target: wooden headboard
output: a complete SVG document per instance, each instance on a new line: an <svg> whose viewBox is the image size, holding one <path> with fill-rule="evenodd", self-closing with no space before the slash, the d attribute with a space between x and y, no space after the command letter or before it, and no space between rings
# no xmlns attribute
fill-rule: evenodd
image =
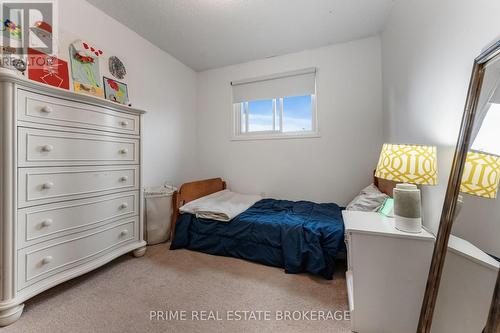
<svg viewBox="0 0 500 333"><path fill-rule="evenodd" d="M185 204L189 202L210 194L226 189L226 182L221 178L214 178L186 183L181 186L179 190L174 193L173 198L172 228L172 235L174 234L175 230L176 221L179 214L179 208Z"/></svg>
<svg viewBox="0 0 500 333"><path fill-rule="evenodd" d="M397 182L380 178L374 176L374 180L373 181L375 186L382 192L388 195L392 198L393 196L393 190L396 186Z"/></svg>

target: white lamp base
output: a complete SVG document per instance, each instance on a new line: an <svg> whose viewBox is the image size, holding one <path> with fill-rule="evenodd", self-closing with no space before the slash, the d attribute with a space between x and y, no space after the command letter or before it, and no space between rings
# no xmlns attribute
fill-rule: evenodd
<svg viewBox="0 0 500 333"><path fill-rule="evenodd" d="M397 229L404 232L413 233L421 233L422 231L422 219L420 218L407 218L395 215L395 225L396 229Z"/></svg>
<svg viewBox="0 0 500 333"><path fill-rule="evenodd" d="M420 233L422 230L421 205L421 194L416 185L410 184L397 184L394 190L394 205L395 227L399 230L411 233Z"/></svg>

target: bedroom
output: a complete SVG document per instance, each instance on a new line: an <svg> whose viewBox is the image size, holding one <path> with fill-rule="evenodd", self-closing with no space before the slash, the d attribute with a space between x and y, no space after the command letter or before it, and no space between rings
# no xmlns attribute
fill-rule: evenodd
<svg viewBox="0 0 500 333"><path fill-rule="evenodd" d="M6 332L59 331L215 331L452 332L478 332L498 318L490 310L498 269L499 246L498 201L463 193L458 201L456 156L465 157L460 141L467 132L479 139L470 148L484 152L495 139L492 111L466 128L462 122L467 98L474 59L499 39L498 1L484 0L471 2L394 0L356 1L173 1L64 0L28 2L53 4L52 34L57 64L66 64L65 87L42 83L30 59L40 57L27 52L27 69L15 65L3 38L1 80L2 126L1 145L2 222L0 320ZM377 188L392 197L395 184L376 171L384 144L407 144L431 149L435 187L419 182L423 228L417 234L394 228L395 218L373 212L360 215L342 210L365 188L375 181ZM174 243L184 249L170 250L171 241L144 247L145 213L144 188L172 184L179 190L174 199ZM232 196L251 206L228 222L205 222L185 213L178 217L176 209L189 201L223 190L225 185L233 194L250 194L253 198ZM16 15L6 16L2 6L4 29L16 47ZM496 102L475 96L477 113L495 109ZM439 289L434 295L425 287L431 272L437 272L444 261L440 278L430 279ZM492 92L497 78L486 76L481 88ZM81 83L88 69L98 70L95 82ZM310 229L305 228L303 208L314 213ZM438 236L439 228L452 227L450 240ZM125 88L125 100L110 94L114 87ZM196 183L183 193L182 184L216 178L221 180ZM192 230L212 227L196 241ZM325 244L323 236L333 224L331 243ZM115 231L124 241L117 245L110 235ZM308 207L290 207L291 202L307 202ZM119 185L108 183L108 177L118 177ZM306 247L305 238L315 244L314 251ZM110 210L114 203L122 210L119 214ZM376 201L389 199L378 192ZM97 49L95 57L84 45ZM399 200L387 200L387 209ZM27 112L8 112L16 108Z"/></svg>

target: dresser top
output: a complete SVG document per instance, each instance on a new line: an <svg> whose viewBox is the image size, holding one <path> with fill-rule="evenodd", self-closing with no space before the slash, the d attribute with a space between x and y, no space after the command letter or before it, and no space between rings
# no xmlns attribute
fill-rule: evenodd
<svg viewBox="0 0 500 333"><path fill-rule="evenodd" d="M421 233L409 233L401 231L395 228L395 218L388 217L376 212L369 212L342 210L346 233L347 232L374 234L379 234L377 235L405 238L428 240L434 241L435 237L423 228Z"/></svg>
<svg viewBox="0 0 500 333"><path fill-rule="evenodd" d="M450 235L448 246L448 249L456 254L464 257L470 260L490 268L497 270L500 268L500 263L471 243L461 238L457 237L453 235Z"/></svg>
<svg viewBox="0 0 500 333"><path fill-rule="evenodd" d="M0 68L0 82L9 82L17 84L29 89L35 90L37 92L42 92L71 100L108 108L113 110L137 114L142 114L146 112L143 110L134 108L101 98L83 94L79 94L72 91L43 84L29 79L20 73L4 68Z"/></svg>

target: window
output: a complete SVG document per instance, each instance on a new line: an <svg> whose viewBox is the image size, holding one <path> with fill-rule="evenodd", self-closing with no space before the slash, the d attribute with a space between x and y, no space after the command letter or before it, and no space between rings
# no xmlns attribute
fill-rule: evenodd
<svg viewBox="0 0 500 333"><path fill-rule="evenodd" d="M315 69L309 69L237 82L232 82L233 92L234 127L234 139L278 138L295 137L317 136L317 128L315 94Z"/></svg>
<svg viewBox="0 0 500 333"><path fill-rule="evenodd" d="M472 149L500 156L500 131L498 130L498 126L500 123L500 104L492 103L491 104L490 108L489 108L480 128L478 133L472 144Z"/></svg>
<svg viewBox="0 0 500 333"><path fill-rule="evenodd" d="M312 95L307 95L305 96L297 96L282 98L281 100L283 112L283 132L311 132L313 129L313 125L312 120L313 116L312 103Z"/></svg>
<svg viewBox="0 0 500 333"><path fill-rule="evenodd" d="M244 108L245 115L248 117L248 121L245 121L245 126L246 132L254 132L273 131L276 129L275 114L275 106L276 100L258 100L254 101L246 102Z"/></svg>

